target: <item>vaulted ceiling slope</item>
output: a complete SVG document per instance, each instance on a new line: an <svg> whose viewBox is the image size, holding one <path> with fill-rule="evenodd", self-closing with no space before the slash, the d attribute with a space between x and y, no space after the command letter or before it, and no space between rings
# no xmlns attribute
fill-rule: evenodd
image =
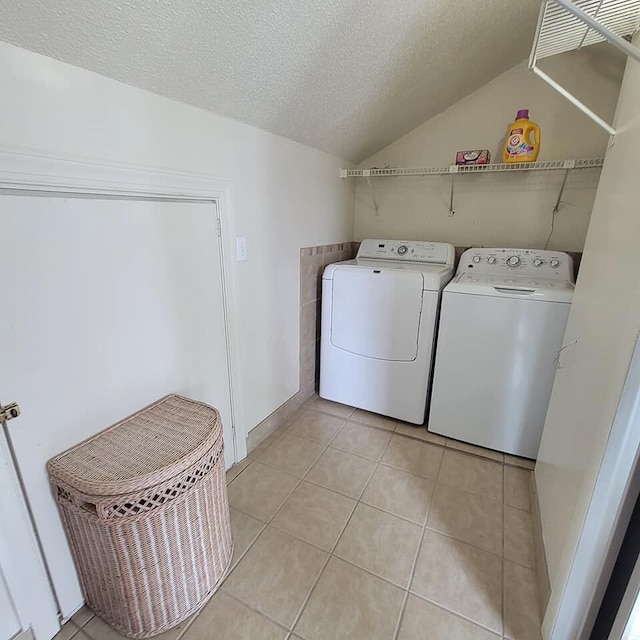
<svg viewBox="0 0 640 640"><path fill-rule="evenodd" d="M130 84L256 126L358 163L525 58L531 45L539 4L538 0L3 0L0 4L0 39Z"/></svg>

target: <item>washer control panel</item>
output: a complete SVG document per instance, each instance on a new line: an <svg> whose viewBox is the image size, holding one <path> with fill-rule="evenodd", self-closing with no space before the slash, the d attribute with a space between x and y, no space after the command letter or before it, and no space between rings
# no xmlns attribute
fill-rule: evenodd
<svg viewBox="0 0 640 640"><path fill-rule="evenodd" d="M382 240L367 239L362 241L356 257L362 259L389 260L454 265L455 251L453 245L446 243L415 241Z"/></svg>
<svg viewBox="0 0 640 640"><path fill-rule="evenodd" d="M505 274L530 275L534 277L560 279L573 282L573 260L569 255L563 252L530 249L488 248L479 248L466 250L461 257L457 272L492 274Z"/></svg>

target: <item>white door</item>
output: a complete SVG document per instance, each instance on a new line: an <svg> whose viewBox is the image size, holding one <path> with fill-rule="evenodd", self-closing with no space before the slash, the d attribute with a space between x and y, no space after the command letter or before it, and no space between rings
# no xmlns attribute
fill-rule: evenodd
<svg viewBox="0 0 640 640"><path fill-rule="evenodd" d="M63 615L70 615L82 602L78 581L46 476L45 463L51 457L169 392L176 392L212 404L220 410L224 426L227 467L233 462L233 441L219 243L215 203L57 197L3 194L0 198L0 232L3 242L0 282L3 300L0 316L0 402L18 401L23 414L9 423L9 431Z"/></svg>
<svg viewBox="0 0 640 640"><path fill-rule="evenodd" d="M0 422L0 485L2 492L0 503L0 640L7 640L20 631L31 630L37 640L47 640L57 633L60 627L57 614L57 608L34 533L24 497L12 458L4 424Z"/></svg>
<svg viewBox="0 0 640 640"><path fill-rule="evenodd" d="M0 568L0 640L8 640L19 633L21 629L20 623L2 571Z"/></svg>

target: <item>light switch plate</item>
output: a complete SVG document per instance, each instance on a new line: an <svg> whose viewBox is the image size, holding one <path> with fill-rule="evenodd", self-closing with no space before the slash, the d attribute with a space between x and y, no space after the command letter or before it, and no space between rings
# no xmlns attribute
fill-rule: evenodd
<svg viewBox="0 0 640 640"><path fill-rule="evenodd" d="M245 236L237 236L236 239L236 245L237 261L239 262L248 261L247 246L247 241Z"/></svg>

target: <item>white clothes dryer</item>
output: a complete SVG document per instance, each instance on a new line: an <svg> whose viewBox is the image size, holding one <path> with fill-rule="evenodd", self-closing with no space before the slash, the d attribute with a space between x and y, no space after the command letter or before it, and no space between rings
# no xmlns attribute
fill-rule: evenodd
<svg viewBox="0 0 640 640"><path fill-rule="evenodd" d="M461 257L456 276L444 290L428 427L430 431L476 445L528 458L536 459L574 290L573 261L567 253L524 249L468 249Z"/></svg>
<svg viewBox="0 0 640 640"><path fill-rule="evenodd" d="M320 382L320 397L416 424L424 424L433 357L435 335L442 288L452 278L455 253L451 244L413 241L364 240L355 259L327 266L323 274Z"/></svg>

